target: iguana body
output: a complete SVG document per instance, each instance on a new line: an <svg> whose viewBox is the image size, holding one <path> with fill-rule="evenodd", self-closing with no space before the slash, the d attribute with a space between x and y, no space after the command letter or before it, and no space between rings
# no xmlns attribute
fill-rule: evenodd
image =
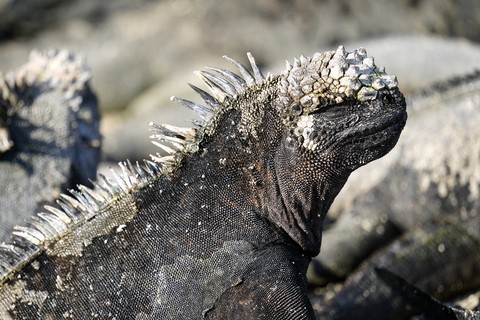
<svg viewBox="0 0 480 320"><path fill-rule="evenodd" d="M0 265L9 266L2 274L3 283L0 292L0 313L19 319L70 317L74 318L145 319L313 319L314 315L306 293L305 271L311 256L317 254L320 246L322 221L331 203L353 170L387 153L395 144L406 121L405 103L394 78L375 66L362 48L348 53L341 46L337 51L300 58L281 75L263 77L250 55L253 76L239 63L229 58L239 69L243 78L223 69L211 68L219 76L206 72L200 74L214 96L194 87L209 105L203 106L181 99L173 98L196 111L208 121L196 129L157 126L157 139L171 144L160 146L173 154L162 158L155 157L158 164L147 162L145 168L124 164L125 176L103 185L103 191L75 193L77 200L64 195L61 203L63 211L51 210L46 215L50 220L16 232L14 247L3 249Z"/></svg>
<svg viewBox="0 0 480 320"><path fill-rule="evenodd" d="M46 204L51 204L64 192L80 183L90 185L89 179L95 179L97 166L100 159L99 117L95 95L90 89L88 84L90 74L81 59L65 51L49 51L47 52L32 52L29 62L16 71L0 76L0 91L2 95L0 102L0 117L3 123L5 147L0 149L0 174L2 181L0 188L0 243L9 239L14 225L25 224L25 220L38 212Z"/></svg>

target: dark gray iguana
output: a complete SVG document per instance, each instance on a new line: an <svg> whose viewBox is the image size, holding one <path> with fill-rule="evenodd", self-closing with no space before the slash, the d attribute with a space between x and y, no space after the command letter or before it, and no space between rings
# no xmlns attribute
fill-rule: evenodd
<svg viewBox="0 0 480 320"><path fill-rule="evenodd" d="M0 144L0 174L2 181L0 185L0 243L9 239L13 226L19 224L25 224L25 220L40 211L44 205L54 203L61 193L79 184L91 185L88 179L95 179L97 167L100 157L99 117L96 98L88 84L91 75L82 59L66 51L31 52L28 63L18 70L0 76L0 140L5 142Z"/></svg>
<svg viewBox="0 0 480 320"><path fill-rule="evenodd" d="M156 127L156 136L170 155L145 162L145 167L123 162L124 175L97 185L95 192L83 187L71 197L63 195L60 204L64 210L49 209L28 227L14 233L12 246L0 247L1 286L0 291L0 313L19 319L43 318L178 319L314 319L313 310L307 297L305 272L311 257L317 254L320 246L322 221L331 203L353 170L387 153L395 144L406 121L405 101L397 86L396 79L377 67L362 48L348 53L340 46L337 51L318 53L311 58L303 56L278 76L263 76L249 54L253 75L236 60L226 58L239 68L243 78L224 69L212 68L200 74L213 95L193 86L206 102L206 106L178 98L172 99L197 111L207 122L195 128L178 128L165 125Z"/></svg>

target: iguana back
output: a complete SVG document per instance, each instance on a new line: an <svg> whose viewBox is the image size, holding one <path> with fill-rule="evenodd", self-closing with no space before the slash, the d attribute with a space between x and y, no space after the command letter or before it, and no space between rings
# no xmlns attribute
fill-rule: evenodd
<svg viewBox="0 0 480 320"><path fill-rule="evenodd" d="M0 174L2 181L0 185L0 243L10 238L10 234L14 225L25 224L25 220L40 211L44 205L54 203L61 193L80 184L90 185L89 179L95 179L97 166L100 159L100 146L99 117L96 98L88 84L90 74L82 60L74 55L65 51L56 51L38 52L31 52L29 62L16 71L0 76L1 107L4 111L4 136L8 142L0 155Z"/></svg>
<svg viewBox="0 0 480 320"><path fill-rule="evenodd" d="M234 59L226 58L238 67L243 77L223 69L213 68L199 74L211 91L212 95L193 87L205 100L206 106L178 98L172 99L197 111L206 121L193 128L155 126L159 146L172 154L165 157L154 156L155 163L146 161L144 166L122 163L124 175L98 185L95 192L83 187L81 193L74 192L75 199L62 195L62 211L53 209L41 215L46 220L15 232L13 247L3 247L0 265L8 266L2 274L3 283L0 289L0 313L20 319L41 318L177 319L313 319L314 315L306 293L305 271L311 256L316 255L320 247L322 221L330 205L352 170L387 153L395 144L406 121L405 101L397 86L396 79L377 67L363 49L347 52L341 47L337 50L295 60L281 75L264 77L249 54L253 75Z"/></svg>

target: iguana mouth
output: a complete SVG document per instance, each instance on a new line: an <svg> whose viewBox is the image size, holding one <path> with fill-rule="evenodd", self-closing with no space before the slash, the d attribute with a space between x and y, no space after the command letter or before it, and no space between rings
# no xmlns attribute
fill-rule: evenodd
<svg viewBox="0 0 480 320"><path fill-rule="evenodd" d="M319 137L330 136L329 142L324 143L322 148L326 150L348 145L357 146L368 149L374 147L390 146L393 147L399 136L406 122L407 117L406 108L389 107L394 104L391 100L388 105L384 105L380 107L367 107L351 105L352 109L346 111L347 106L343 105L336 105L313 112L309 116L305 116L297 122L297 127L292 132L299 140L300 144L307 149L315 150L320 141ZM316 115L321 117L320 126L313 128L309 127L309 122L313 122L313 119L308 118ZM345 116L345 112L351 113Z"/></svg>
<svg viewBox="0 0 480 320"><path fill-rule="evenodd" d="M385 146L386 144L390 144L394 146L406 122L406 117L399 115L392 119L389 119L380 125L375 126L359 131L351 132L346 136L344 138L347 144L356 145L362 145L362 147L372 148L374 147Z"/></svg>
<svg viewBox="0 0 480 320"><path fill-rule="evenodd" d="M362 137L360 138L370 138L380 134L384 135L384 133L388 132L397 131L400 133L406 122L406 113L397 113L390 117L384 120L381 124L376 123L377 125L355 132L351 135Z"/></svg>
<svg viewBox="0 0 480 320"><path fill-rule="evenodd" d="M392 109L389 105L383 106L389 111L382 112L376 115L368 116L365 120L359 120L364 122L365 126L356 125L345 130L345 134L341 137L351 144L363 144L361 145L369 144L375 146L379 144L383 144L387 141L392 141L392 147L397 140L402 130L406 123L407 118L406 107ZM388 104L397 105L393 101Z"/></svg>
<svg viewBox="0 0 480 320"><path fill-rule="evenodd" d="M373 122L371 126L365 128L354 130L345 130L341 138L342 142L339 144L344 148L350 149L350 154L357 158L357 163L361 166L369 162L379 158L391 151L397 142L404 126L405 126L407 117L405 110L399 110L396 112L387 114L375 119L372 119ZM356 166L350 169L359 168Z"/></svg>

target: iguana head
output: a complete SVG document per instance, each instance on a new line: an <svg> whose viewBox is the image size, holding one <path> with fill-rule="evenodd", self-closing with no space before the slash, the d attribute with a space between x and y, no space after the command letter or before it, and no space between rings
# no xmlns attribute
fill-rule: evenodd
<svg viewBox="0 0 480 320"><path fill-rule="evenodd" d="M263 76L252 56L248 55L253 73L234 59L226 58L239 68L243 78L224 69L208 68L220 75L204 72L198 73L212 92L212 96L200 89L193 87L208 102L206 107L186 100L175 98L173 99L196 111L204 118L214 114L202 130L203 137L221 136L236 147L226 147L225 155L220 163L231 166L245 173L243 177L236 178L250 182L251 194L257 194L258 205L270 221L285 232L307 252L313 255L319 252L322 222L329 207L353 170L388 153L398 140L407 118L405 101L397 86L396 78L386 74L384 69L375 66L373 58L368 57L364 48L347 53L342 46L335 51L316 53L312 58L303 56L291 65L288 61L285 72L278 76ZM173 139L162 133L160 139L168 142Z"/></svg>
<svg viewBox="0 0 480 320"><path fill-rule="evenodd" d="M394 147L405 124L407 117L404 98L398 89L396 78L385 73L384 69L375 67L373 58L367 57L365 49L358 49L347 53L342 46L335 51L315 54L312 58L302 57L294 62L293 66L288 63L285 71L279 80L279 94L276 101L277 107L286 127L282 143L278 149L275 163L278 168L278 175L281 201L290 218L276 217L283 229L303 247L313 252L319 248L322 220L331 203L353 170L385 155Z"/></svg>
<svg viewBox="0 0 480 320"><path fill-rule="evenodd" d="M375 67L373 58L367 57L365 49L358 49L347 53L343 47L339 47L336 52L317 53L311 58L303 57L295 62L294 66L288 65L280 81L279 89L278 106L284 116L284 122L289 130L285 140L285 147L297 153L300 158L304 157L321 160L329 169L337 171L352 171L361 166L384 155L393 148L405 124L407 118L404 98L398 89L396 78L386 74L384 69Z"/></svg>

